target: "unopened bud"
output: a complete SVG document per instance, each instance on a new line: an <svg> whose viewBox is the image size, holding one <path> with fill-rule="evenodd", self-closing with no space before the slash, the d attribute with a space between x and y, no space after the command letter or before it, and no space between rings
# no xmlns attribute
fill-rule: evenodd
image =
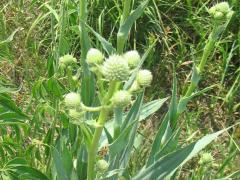
<svg viewBox="0 0 240 180"><path fill-rule="evenodd" d="M221 2L215 5L216 11L218 11L224 13L224 14L229 12L230 8L228 2Z"/></svg>
<svg viewBox="0 0 240 180"><path fill-rule="evenodd" d="M71 92L66 95L65 96L64 101L66 105L66 106L71 107L75 107L80 106L81 102L81 99L79 94L74 92Z"/></svg>
<svg viewBox="0 0 240 180"><path fill-rule="evenodd" d="M68 66L72 64L77 62L77 59L75 58L71 55L67 54L67 55L60 57L59 60L60 66Z"/></svg>
<svg viewBox="0 0 240 180"><path fill-rule="evenodd" d="M141 58L140 57L139 53L135 50L131 50L133 51L129 51L124 54L124 57L127 61L128 62L128 66L133 69L137 67L139 63Z"/></svg>
<svg viewBox="0 0 240 180"><path fill-rule="evenodd" d="M151 86L150 85L151 83L153 78L152 73L148 70L140 70L138 73L137 78L137 80L136 78L138 84L143 87Z"/></svg>
<svg viewBox="0 0 240 180"><path fill-rule="evenodd" d="M217 23L223 23L230 19L232 16L233 12L229 6L228 2L222 2L220 3L219 3L209 9L209 12L210 14L214 19Z"/></svg>
<svg viewBox="0 0 240 180"><path fill-rule="evenodd" d="M102 63L104 59L104 56L98 49L92 48L88 51L86 58L87 63L90 64L100 64Z"/></svg>

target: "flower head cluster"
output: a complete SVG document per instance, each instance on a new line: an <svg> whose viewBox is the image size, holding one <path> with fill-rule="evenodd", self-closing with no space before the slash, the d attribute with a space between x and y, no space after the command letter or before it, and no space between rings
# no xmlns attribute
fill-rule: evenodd
<svg viewBox="0 0 240 180"><path fill-rule="evenodd" d="M151 72L151 71L144 69L143 70L139 70L139 71L134 82L133 83L130 89L130 92L136 92L140 91L140 90L145 88L151 85L152 79L153 81L153 76Z"/></svg>
<svg viewBox="0 0 240 180"><path fill-rule="evenodd" d="M77 62L77 59L72 56L73 55L68 54L66 55L65 55L59 58L59 62L60 66L65 67L69 66Z"/></svg>
<svg viewBox="0 0 240 180"><path fill-rule="evenodd" d="M102 74L105 80L110 81L115 81L122 82L128 80L132 70L136 68L140 62L141 57L140 57L139 53L135 50L129 51L122 55L114 54L105 59L104 55L98 49L92 48L88 51L86 60L89 65L92 66L97 66L97 67ZM92 68L93 72L96 68Z"/></svg>
<svg viewBox="0 0 240 180"><path fill-rule="evenodd" d="M233 13L233 12L229 6L228 2L223 2L219 3L209 9L209 12L210 14L214 19L217 23L223 23L230 19L232 17Z"/></svg>
<svg viewBox="0 0 240 180"><path fill-rule="evenodd" d="M136 72L139 65L141 61L141 57L136 50L132 50L125 53L123 55L113 54L106 58L104 56L98 49L93 49L93 48L88 51L86 60L89 65L93 67L91 70L97 74L97 78L101 77L108 82L123 82L128 80L132 72ZM133 84L129 90L118 90L114 93L110 100L113 107L120 107L122 108L127 106L131 101L131 93L139 91L147 87L151 84L153 77L151 72L147 70L139 70L137 74L136 78Z"/></svg>

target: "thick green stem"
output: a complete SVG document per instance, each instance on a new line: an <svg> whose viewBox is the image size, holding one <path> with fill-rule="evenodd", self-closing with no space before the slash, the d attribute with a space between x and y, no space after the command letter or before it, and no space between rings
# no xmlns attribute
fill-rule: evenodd
<svg viewBox="0 0 240 180"><path fill-rule="evenodd" d="M213 55L214 51L215 45L224 29L225 29L225 25L215 25L212 32L209 36L207 44L205 46L202 57L198 66L196 70L197 70L198 75L201 75L203 73L204 69L205 66L208 59ZM198 81L196 82L192 80L185 95L185 97L187 97L191 95L194 92L198 85Z"/></svg>
<svg viewBox="0 0 240 180"><path fill-rule="evenodd" d="M117 86L117 82L110 82L108 93L106 95L103 99L102 103L102 107L103 107L100 112L99 118L98 119L96 128L94 134L92 142L90 147L88 151L88 160L87 175L87 179L90 180L94 180L95 175L94 170L95 161L97 153L99 141L102 133L103 128L107 119L109 111L108 108L103 108L106 106L107 106L110 101L111 98L115 91Z"/></svg>
<svg viewBox="0 0 240 180"><path fill-rule="evenodd" d="M94 180L94 174L95 176L94 169L95 161L97 153L98 146L99 140L101 136L104 125L107 118L108 112L108 110L104 109L102 109L100 113L100 114L97 124L98 122L98 124L95 130L93 138L92 143L88 152L88 160L87 175L87 179L90 180Z"/></svg>
<svg viewBox="0 0 240 180"><path fill-rule="evenodd" d="M91 107L85 106L82 102L81 107L84 111L93 112L97 112L102 110L102 106L96 107Z"/></svg>

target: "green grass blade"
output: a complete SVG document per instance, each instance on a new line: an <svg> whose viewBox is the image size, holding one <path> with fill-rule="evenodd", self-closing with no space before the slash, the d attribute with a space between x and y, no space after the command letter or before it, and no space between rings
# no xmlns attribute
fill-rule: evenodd
<svg viewBox="0 0 240 180"><path fill-rule="evenodd" d="M163 142L164 136L166 140L166 134L171 134L166 132L169 132L170 124L169 119L170 121L169 114L167 113L164 118L159 129L157 134L154 140L150 153L149 157L146 164L147 167L154 163L154 159L155 155L159 152L161 145Z"/></svg>
<svg viewBox="0 0 240 180"><path fill-rule="evenodd" d="M137 99L128 113L126 117L123 122L121 129L122 130L124 130L131 122L135 121L138 115L141 111L141 109L140 109L143 99L143 94L145 93L141 93L138 97Z"/></svg>
<svg viewBox="0 0 240 180"><path fill-rule="evenodd" d="M103 37L92 28L88 25L85 26L93 33L93 34L99 41L101 44L103 48L107 53L109 55L114 54L116 51L116 49L114 48L110 42L109 42Z"/></svg>
<svg viewBox="0 0 240 180"><path fill-rule="evenodd" d="M18 108L18 107L12 99L11 101L11 99L8 95L4 94L0 94L0 105L7 109L8 110L14 112L20 116L24 118L28 118L28 116L24 113L22 112L20 108Z"/></svg>
<svg viewBox="0 0 240 180"><path fill-rule="evenodd" d="M142 121L144 120L151 115L160 109L163 105L169 98L167 97L168 98L159 99L149 102L143 105L142 109L140 113L140 117L139 120Z"/></svg>
<svg viewBox="0 0 240 180"><path fill-rule="evenodd" d="M148 4L149 0L146 0L140 4L135 10L131 12L127 19L122 23L120 27L117 36L118 36L117 40L118 39L117 45L118 53L121 53L123 51L125 43L128 37L128 35L130 31L132 26L137 19L141 16L144 11L144 10Z"/></svg>
<svg viewBox="0 0 240 180"><path fill-rule="evenodd" d="M192 94L193 95L191 95L187 97L185 97L185 96L180 99L178 104L177 113L180 114L184 112L187 108L187 105L189 101L190 101L195 97L208 91L214 88L215 86L216 88L216 85L212 85L212 86L206 88L202 90Z"/></svg>
<svg viewBox="0 0 240 180"><path fill-rule="evenodd" d="M17 28L16 30L12 32L12 33L6 40L0 41L0 46L5 45L3 44L10 43L12 40L13 42L13 39L16 33L21 30L21 28Z"/></svg>
<svg viewBox="0 0 240 180"><path fill-rule="evenodd" d="M72 163L72 158L70 153L65 145L64 145L61 154L55 147L53 150L53 158L54 164L56 168L58 177L61 180L63 180L70 179L72 171L73 166Z"/></svg>
<svg viewBox="0 0 240 180"><path fill-rule="evenodd" d="M95 88L94 77L92 73L93 72L90 72L88 65L86 62L86 57L87 53L91 46L90 41L90 39L86 28L87 16L87 6L88 2L85 0L83 0L79 2L79 6L80 10L79 15L80 22L79 23L80 39L81 49L81 60L80 62L83 68L83 73L81 90L81 94L84 105L85 104L89 106L93 104L94 98Z"/></svg>
<svg viewBox="0 0 240 180"><path fill-rule="evenodd" d="M173 88L172 92L172 96L170 105L169 110L169 116L171 124L174 130L177 124L177 103L178 105L177 98L177 81L176 74L174 71L173 82L172 88Z"/></svg>

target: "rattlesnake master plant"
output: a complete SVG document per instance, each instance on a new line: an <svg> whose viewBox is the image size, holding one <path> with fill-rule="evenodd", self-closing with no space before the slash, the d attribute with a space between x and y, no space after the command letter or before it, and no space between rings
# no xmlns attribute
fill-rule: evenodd
<svg viewBox="0 0 240 180"><path fill-rule="evenodd" d="M64 96L64 103L69 110L67 111L70 118L75 122L79 119L79 123L82 123L82 118L86 112L98 112L100 113L93 127L95 130L92 138L93 138L88 147L88 179L93 179L95 175L95 165L96 157L98 149L98 145L103 129L103 128L109 117L109 114L115 112L115 109L123 109L131 104L132 97L134 92L136 91L140 92L145 90L143 89L150 85L153 77L150 71L146 70L141 70L137 69L140 62L141 58L139 54L136 50L132 51L129 51L122 55L116 54L111 55L105 58L102 52L96 49L92 48L87 52L86 61L92 68L92 72L95 73L96 81L99 82L97 92L100 98L100 102L98 107L89 107L83 104L80 97L80 93L72 92L69 93ZM127 81L134 72L136 73L135 79L131 87L127 90L123 89L123 83ZM109 166L105 159L100 159L97 163L97 169L103 171L107 170ZM114 138L117 139L120 134L121 122L118 122L114 127ZM63 59L67 56L65 56L59 59ZM74 78L77 75L73 75Z"/></svg>
<svg viewBox="0 0 240 180"><path fill-rule="evenodd" d="M26 166L28 163L18 158L3 164L0 168L0 176L6 179L19 179L18 177L24 179L25 175L31 175L25 179L83 180L104 179L149 180L173 179L182 171L177 171L189 160L214 140L227 129L208 135L188 145L179 142L180 128L179 117L187 108L187 103L194 97L205 92L212 87L198 91L198 85L207 62L213 55L215 47L227 25L233 13L228 3L219 3L209 10L212 18L211 31L201 57L195 61L192 73L192 78L186 94L181 95L178 101L176 72L174 74L172 95L168 110L163 119L159 120L160 126L152 145L149 155L146 159L146 163L142 166L131 169L132 158L136 158L135 152L139 150L139 145L142 141L142 137L139 133L138 129L140 122L158 110L169 98L158 99L144 104L144 96L145 88L149 87L153 78L152 72L140 68L151 51L154 44L149 47L142 57L136 50L124 52L131 28L143 12L150 0L143 0L135 10L131 11L132 3L138 1L123 0L123 13L120 20L120 25L117 37L117 49L109 42L87 25L87 0L80 0L78 10L79 18L73 18L79 21L79 28L81 47L81 56L78 63L76 58L68 54L60 58L57 64L57 58L66 51L61 51L66 42L61 34L53 33L53 39L58 45L54 46L54 62L48 64L49 77L41 79L34 85L33 96L40 99L37 112L33 118L37 120L35 126L39 126L39 121L48 120L43 127L34 129L34 134L38 134L37 129L44 133L47 129L46 137L38 139L33 139L27 151L31 151L28 156L37 155L32 164L36 167L44 167L40 168L46 175L31 167ZM30 118L21 111L5 93L0 95L1 102L5 102L4 107L1 106L1 114L0 123L9 122L9 116L13 117L10 122L24 124L23 117L29 123ZM66 16L70 15L66 10L69 1L64 1L61 15L56 14L55 7L48 8L52 13L52 30L59 29L64 32L64 23L68 22ZM94 34L102 46L103 52L91 47L91 42L88 31ZM199 163L203 166L210 165L212 161L211 154L203 154ZM0 146L0 154L6 155ZM43 114L47 114L46 119L40 118ZM57 21L61 27L55 25L53 21ZM13 134L18 137L20 130L16 128L17 135ZM9 154L13 152L15 147L14 145ZM1 121L5 115L6 121ZM21 151L16 154L26 154ZM195 179L202 179L201 175ZM39 20L46 16L41 15ZM59 19L54 20L54 16ZM74 25L74 33L76 29Z"/></svg>
<svg viewBox="0 0 240 180"><path fill-rule="evenodd" d="M128 166L129 162L137 136L137 131L140 119L145 118L160 108L167 98L153 101L143 106L144 89L151 85L153 78L153 74L148 70L140 68L148 53L147 51L142 58L136 50L124 52L123 51L126 40L123 36L125 32L124 27L130 27L126 23L132 23L128 18L138 17L133 13L142 12L148 2L147 0L142 3L137 10L130 14L131 1L125 0L124 6L129 7L124 10L124 15L121 19L121 27L118 34L117 50L116 50L100 38L103 46L109 56L105 57L103 52L95 48L83 48L81 60L86 60L86 64L82 63L84 68L88 67L89 69L84 69L84 76L80 76L76 71L72 71L75 65L76 59L69 55L64 56L60 58L60 65L68 66L67 73L68 79L75 82L80 81L81 83L71 84L71 91L77 91L66 94L64 98L64 103L67 107L66 111L71 121L80 125L84 147L83 153L79 164L83 165L82 159L87 159L87 174L87 179L89 180L105 178L116 179L123 177L136 180L149 179L161 179L168 178L174 174L176 170L190 159L225 130L210 135L199 140L194 143L182 148L178 144L179 133L178 124L178 118L186 109L187 103L197 94L196 90L206 63L213 54L215 46L226 26L233 12L227 3L220 3L209 9L213 22L212 33L210 34L199 63L194 65L191 82L186 93L177 101L177 92L176 77L174 77L172 98L169 109L164 118L155 138L150 154L144 167L134 177L130 177ZM108 152L103 156L98 155L100 148L109 146ZM89 103L88 96L92 96L97 97L95 102ZM96 82L94 88L95 92L90 87L91 82ZM87 34L83 34L85 25L82 25L82 37ZM207 154L203 159L210 158ZM84 1L80 3L85 7ZM87 157L82 156L87 152ZM84 41L81 46L85 46ZM84 102L88 102L88 107ZM95 80L90 78L94 76Z"/></svg>

